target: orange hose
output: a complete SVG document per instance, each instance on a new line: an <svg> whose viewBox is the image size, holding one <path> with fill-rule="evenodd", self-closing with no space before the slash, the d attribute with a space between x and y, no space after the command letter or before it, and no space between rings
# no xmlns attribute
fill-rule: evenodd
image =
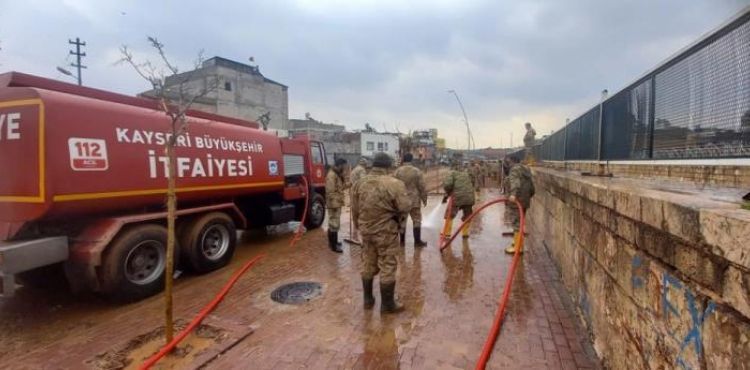
<svg viewBox="0 0 750 370"><path fill-rule="evenodd" d="M503 323L504 315L509 298L514 275L521 253L524 242L525 222L525 218L524 211L519 202L515 200L520 213L519 244L515 249L515 251L502 296L490 331L483 347L483 349L475 369L480 370L485 369L486 364L490 357Z"/></svg>
<svg viewBox="0 0 750 370"><path fill-rule="evenodd" d="M240 269L234 274L228 282L209 304L205 306L186 328L181 331L171 342L166 345L157 353L144 362L138 369L145 370L149 369L158 361L171 351L191 332L200 324L203 320L223 299L239 278L251 267L260 260L265 257L264 253L250 260Z"/></svg>
<svg viewBox="0 0 750 370"><path fill-rule="evenodd" d="M157 353L144 362L138 369L142 370L150 369L153 365L170 352L191 332L199 325L208 314L216 308L236 282L245 272L257 262L266 256L262 254L250 260L239 270L233 275L227 283L211 302L201 310L185 329L182 330L171 342L166 345ZM303 176L301 177L305 190L305 205L299 227L289 245L293 247L295 243L300 240L303 233L307 212L309 206L310 192L307 179Z"/></svg>
<svg viewBox="0 0 750 370"><path fill-rule="evenodd" d="M499 305L494 318L493 323L479 358L475 369L480 370L484 370L490 357L503 323L504 314L508 303L514 275L521 253L522 247L524 242L525 224L525 216L523 208L518 200L515 201L520 213L519 243L516 247L504 288L503 293L499 301ZM504 197L483 204L465 220L461 224L451 238L444 242L440 249L441 252L455 239L465 225L471 221L477 214L492 205L500 203L507 203L508 199Z"/></svg>
<svg viewBox="0 0 750 370"><path fill-rule="evenodd" d="M290 241L290 246L294 246L301 238L304 230L304 225L306 218L309 205L310 193L311 189L309 189L307 180L305 176L301 177L305 190L305 204L301 220L297 230L291 242Z"/></svg>

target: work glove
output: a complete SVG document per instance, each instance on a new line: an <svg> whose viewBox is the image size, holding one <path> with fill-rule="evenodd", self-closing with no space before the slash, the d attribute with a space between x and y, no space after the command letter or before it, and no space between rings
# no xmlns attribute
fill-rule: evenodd
<svg viewBox="0 0 750 370"><path fill-rule="evenodd" d="M517 199L515 195L510 195L510 197L508 198L511 203L515 203Z"/></svg>

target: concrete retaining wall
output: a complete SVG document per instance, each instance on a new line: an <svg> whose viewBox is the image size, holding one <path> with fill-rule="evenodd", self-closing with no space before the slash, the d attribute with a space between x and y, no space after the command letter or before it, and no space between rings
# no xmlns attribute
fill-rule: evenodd
<svg viewBox="0 0 750 370"><path fill-rule="evenodd" d="M648 163L653 161L644 161L640 163L631 163L611 162L606 165L607 171L617 176L624 176L636 178L661 179L707 185L741 188L747 188L750 192L750 165L715 165L701 161L691 164L676 164ZM598 162L576 161L569 161L565 162L545 162L545 167L560 169L596 173L599 168Z"/></svg>
<svg viewBox="0 0 750 370"><path fill-rule="evenodd" d="M592 336L595 349L606 367L620 369L652 368L719 369L750 369L750 211L742 210L735 204L617 184L617 179L591 178L547 168L534 168L536 192L529 214L532 247L547 248L560 270L564 284L576 303L579 315Z"/></svg>

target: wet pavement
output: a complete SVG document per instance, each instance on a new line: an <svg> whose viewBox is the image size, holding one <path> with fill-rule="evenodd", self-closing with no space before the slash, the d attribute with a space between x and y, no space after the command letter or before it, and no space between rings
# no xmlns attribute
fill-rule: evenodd
<svg viewBox="0 0 750 370"><path fill-rule="evenodd" d="M244 233L231 266L205 276L181 276L176 285L176 317L187 321L205 305L242 263L263 252L268 256L250 270L204 323L223 332L218 343L184 367L218 369L331 369L342 368L365 369L472 369L488 333L511 259L503 253L511 238L502 238L502 207L488 209L472 224L472 236L466 241L457 240L441 254L437 249L438 229L442 221L439 197L432 197L423 212L427 226L423 236L430 246L415 250L410 235L399 259L397 292L408 311L397 315L380 315L377 282L375 290L378 303L374 310L363 311L358 267L360 247L344 244L345 254L338 255L327 250L324 229L309 231L295 247L288 247L290 235L267 236L256 233ZM114 306L94 296L71 297L62 287L47 289L21 289L15 298L0 300L0 368L102 368L96 356L117 349L162 325L162 298L158 296L127 306ZM586 337L582 331L546 251L528 247L517 270L505 323L487 368L496 369L554 369L599 368ZM286 305L271 301L271 292L282 284L301 281L322 283L322 295L300 305ZM347 212L342 217L342 238L347 237L349 225ZM483 201L499 196L497 190L484 190Z"/></svg>

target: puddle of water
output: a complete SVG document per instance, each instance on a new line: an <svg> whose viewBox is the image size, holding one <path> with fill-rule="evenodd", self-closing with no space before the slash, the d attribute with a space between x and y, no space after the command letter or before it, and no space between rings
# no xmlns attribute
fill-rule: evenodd
<svg viewBox="0 0 750 370"><path fill-rule="evenodd" d="M292 221L287 223L276 225L266 226L266 233L270 236L284 235L296 232L300 224L300 221Z"/></svg>
<svg viewBox="0 0 750 370"><path fill-rule="evenodd" d="M144 361L160 350L164 343L163 328L158 328L146 334L136 337L120 349L111 351L98 355L91 363L95 369L108 370L123 369L127 370L139 368ZM184 339L177 348L158 362L153 368L158 369L180 369L187 368L207 349L221 341L224 337L223 331L206 325L201 325Z"/></svg>

